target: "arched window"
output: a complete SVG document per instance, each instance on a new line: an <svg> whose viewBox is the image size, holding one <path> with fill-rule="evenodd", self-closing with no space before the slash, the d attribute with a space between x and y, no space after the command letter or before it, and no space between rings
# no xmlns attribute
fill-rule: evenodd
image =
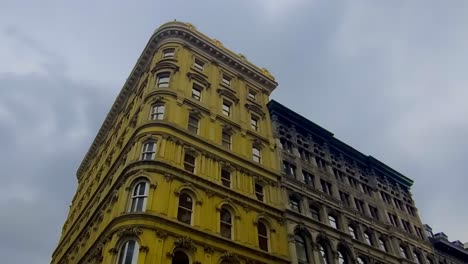
<svg viewBox="0 0 468 264"><path fill-rule="evenodd" d="M330 253L328 249L329 248L325 246L323 242L320 242L319 245L319 249L320 253L321 261L322 264L327 264L331 263L329 261L330 257Z"/></svg>
<svg viewBox="0 0 468 264"><path fill-rule="evenodd" d="M139 247L138 243L134 240L128 240L121 246L118 259L118 264L137 264L138 259Z"/></svg>
<svg viewBox="0 0 468 264"><path fill-rule="evenodd" d="M176 251L173 255L172 260L172 264L189 264L189 259L187 255L182 251Z"/></svg>
<svg viewBox="0 0 468 264"><path fill-rule="evenodd" d="M144 143L142 151L141 160L154 160L155 156L156 148L156 143L153 141L148 141Z"/></svg>
<svg viewBox="0 0 468 264"><path fill-rule="evenodd" d="M260 222L259 221L257 225L258 241L260 249L265 250L263 251L268 251L269 247L268 245L269 241L267 227L264 223Z"/></svg>
<svg viewBox="0 0 468 264"><path fill-rule="evenodd" d="M384 240L385 239L379 238L379 248L384 251L386 252L388 251L387 248L386 244Z"/></svg>
<svg viewBox="0 0 468 264"><path fill-rule="evenodd" d="M178 211L178 215L177 217L179 221L190 225L192 222L193 204L193 200L191 196L185 192L184 192L180 194L179 199Z"/></svg>
<svg viewBox="0 0 468 264"><path fill-rule="evenodd" d="M364 258L360 257L357 258L357 263L360 264L367 264L366 260Z"/></svg>
<svg viewBox="0 0 468 264"><path fill-rule="evenodd" d="M295 241L296 253L299 263L309 263L309 259L307 249L305 240L303 236L299 234L296 234L295 237Z"/></svg>
<svg viewBox="0 0 468 264"><path fill-rule="evenodd" d="M148 182L144 181L140 181L135 184L133 188L131 197L130 206L128 210L130 212L144 212L146 208L146 206L148 195Z"/></svg>
<svg viewBox="0 0 468 264"><path fill-rule="evenodd" d="M165 105L161 103L159 103L154 105L153 105L151 109L151 114L150 116L151 120L163 120L164 118L165 109Z"/></svg>
<svg viewBox="0 0 468 264"><path fill-rule="evenodd" d="M226 237L224 238L232 239L232 229L233 225L232 216L230 212L227 208L223 207L222 206L220 213L220 230L221 236Z"/></svg>
<svg viewBox="0 0 468 264"><path fill-rule="evenodd" d="M338 256L339 264L351 264L350 260L349 255L346 249L341 246L339 246L338 251Z"/></svg>

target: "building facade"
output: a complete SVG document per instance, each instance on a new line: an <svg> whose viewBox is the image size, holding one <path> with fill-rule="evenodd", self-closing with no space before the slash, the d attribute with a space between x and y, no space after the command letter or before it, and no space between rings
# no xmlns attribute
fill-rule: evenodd
<svg viewBox="0 0 468 264"><path fill-rule="evenodd" d="M248 62L245 57L227 50L221 43L198 32L191 24L171 22L161 26L151 37L105 120L97 136L77 172L78 186L57 248L53 254L52 263L115 263L122 264L167 263L183 264L187 263L289 263L286 231L284 225L282 196L278 178L278 163L267 106L270 94L278 84L266 69L261 69Z"/></svg>
<svg viewBox="0 0 468 264"><path fill-rule="evenodd" d="M441 232L434 234L431 227L425 224L426 233L429 239L433 246L434 250L436 263L443 264L459 264L468 263L468 243L463 244L461 241L456 241L450 242L446 234Z"/></svg>
<svg viewBox="0 0 468 264"><path fill-rule="evenodd" d="M296 263L410 263L435 263L432 248L426 235L410 192L412 181L371 156L366 156L335 138L333 134L275 101L270 101L269 106L278 153L281 158L282 174L282 186L286 211L288 238L291 262Z"/></svg>
<svg viewBox="0 0 468 264"><path fill-rule="evenodd" d="M255 66L242 55L226 49L222 43L199 32L191 24L174 21L163 25L152 35L112 107L77 172L78 187L62 230L60 241L52 256L52 264L79 263L143 264L163 263L184 264L252 264L257 263L288 264L414 263L418 264L457 263L440 241L425 232L410 192L411 180L374 158L363 154L335 138L333 134L275 101L269 101L269 97L278 84L266 69Z"/></svg>

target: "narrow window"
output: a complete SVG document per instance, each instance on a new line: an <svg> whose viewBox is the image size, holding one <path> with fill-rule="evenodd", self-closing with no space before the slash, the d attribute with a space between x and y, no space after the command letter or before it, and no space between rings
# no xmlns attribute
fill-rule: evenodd
<svg viewBox="0 0 468 264"><path fill-rule="evenodd" d="M342 200L343 205L349 207L350 205L349 194L345 193L341 191L339 191L341 202Z"/></svg>
<svg viewBox="0 0 468 264"><path fill-rule="evenodd" d="M131 201L130 203L129 212L144 212L146 208L146 206L148 195L148 184L146 181L143 181L136 183L132 191Z"/></svg>
<svg viewBox="0 0 468 264"><path fill-rule="evenodd" d="M162 72L158 74L157 75L157 87L160 88L167 88L169 85L170 77L170 73L168 72Z"/></svg>
<svg viewBox="0 0 468 264"><path fill-rule="evenodd" d="M267 228L265 224L261 222L258 222L257 226L258 240L259 245L260 249L265 250L263 251L268 251L268 233Z"/></svg>
<svg viewBox="0 0 468 264"><path fill-rule="evenodd" d="M259 121L258 117L257 117L253 115L251 117L251 129L255 131L258 131L258 119Z"/></svg>
<svg viewBox="0 0 468 264"><path fill-rule="evenodd" d="M315 156L315 160L318 168L322 170L324 170L326 168L326 164L324 160L322 158L316 157Z"/></svg>
<svg viewBox="0 0 468 264"><path fill-rule="evenodd" d="M288 162L284 161L283 162L283 172L288 176L293 177L291 178L296 178L296 166L293 165Z"/></svg>
<svg viewBox="0 0 468 264"><path fill-rule="evenodd" d="M358 257L357 260L358 264L366 264L367 263L362 257Z"/></svg>
<svg viewBox="0 0 468 264"><path fill-rule="evenodd" d="M357 239L356 229L355 231L354 227L350 226L349 227L348 226L349 232L353 239Z"/></svg>
<svg viewBox="0 0 468 264"><path fill-rule="evenodd" d="M231 134L227 131L223 129L222 134L222 146L227 149L230 150L231 148Z"/></svg>
<svg viewBox="0 0 468 264"><path fill-rule="evenodd" d="M139 247L138 243L134 240L128 240L121 246L118 260L118 264L137 264L138 260Z"/></svg>
<svg viewBox="0 0 468 264"><path fill-rule="evenodd" d="M389 219L392 225L396 227L399 227L398 220L397 216L394 215L390 213L388 213Z"/></svg>
<svg viewBox="0 0 468 264"><path fill-rule="evenodd" d="M290 195L289 198L289 206L291 210L295 211L300 213L301 212L300 205L300 201L296 196L292 195Z"/></svg>
<svg viewBox="0 0 468 264"><path fill-rule="evenodd" d="M320 213L318 208L312 205L310 205L309 208L311 215L312 218L317 221L320 221Z"/></svg>
<svg viewBox="0 0 468 264"><path fill-rule="evenodd" d="M163 58L170 58L174 57L175 51L175 49L173 48L167 48L169 49L164 49L163 52Z"/></svg>
<svg viewBox="0 0 468 264"><path fill-rule="evenodd" d="M400 246L399 249L400 249L400 253L401 257L406 258L407 258L407 256L406 249L402 246Z"/></svg>
<svg viewBox="0 0 468 264"><path fill-rule="evenodd" d="M370 205L368 206L369 208L369 210L372 217L373 218L377 220L379 220L379 215L378 210L377 208Z"/></svg>
<svg viewBox="0 0 468 264"><path fill-rule="evenodd" d="M338 226L336 217L332 215L330 215L328 216L329 224L330 226L336 229L338 229Z"/></svg>
<svg viewBox="0 0 468 264"><path fill-rule="evenodd" d="M387 252L387 249L385 241L381 238L379 238L379 248L384 251Z"/></svg>
<svg viewBox="0 0 468 264"><path fill-rule="evenodd" d="M254 146L252 149L253 161L259 163L261 163L261 153L259 148Z"/></svg>
<svg viewBox="0 0 468 264"><path fill-rule="evenodd" d="M228 170L224 169L222 169L221 172L221 179L222 185L226 187L231 188L231 174Z"/></svg>
<svg viewBox="0 0 468 264"><path fill-rule="evenodd" d="M192 98L198 101L201 101L202 91L202 87L199 85L194 83L192 87Z"/></svg>
<svg viewBox="0 0 468 264"><path fill-rule="evenodd" d="M365 241L368 245L372 245L372 243L370 235L368 232L364 232L364 237Z"/></svg>
<svg viewBox="0 0 468 264"><path fill-rule="evenodd" d="M189 264L189 259L187 255L182 251L176 251L173 255L172 260L172 264Z"/></svg>
<svg viewBox="0 0 468 264"><path fill-rule="evenodd" d="M232 103L226 100L223 100L222 107L222 111L223 115L226 115L224 116L230 117L231 115L231 109Z"/></svg>
<svg viewBox="0 0 468 264"><path fill-rule="evenodd" d="M193 203L192 197L186 193L184 191L181 195L180 193L178 209L178 215L177 217L180 222L191 225L192 221Z"/></svg>
<svg viewBox="0 0 468 264"><path fill-rule="evenodd" d="M195 68L201 71L205 70L204 69L204 65L205 63L199 59L197 58L195 58L194 65Z"/></svg>
<svg viewBox="0 0 468 264"><path fill-rule="evenodd" d="M309 263L309 259L306 246L305 239L300 235L296 234L295 237L295 241L296 253L299 263Z"/></svg>
<svg viewBox="0 0 468 264"><path fill-rule="evenodd" d="M184 168L187 172L188 171L192 173L195 173L195 157L193 155L186 153L184 156Z"/></svg>
<svg viewBox="0 0 468 264"><path fill-rule="evenodd" d="M354 199L355 201L356 209L363 214L365 214L364 203L362 200L356 198Z"/></svg>
<svg viewBox="0 0 468 264"><path fill-rule="evenodd" d="M303 170L302 172L303 174L305 184L306 184L313 187L314 185L314 177L311 173L307 173L309 172Z"/></svg>
<svg viewBox="0 0 468 264"><path fill-rule="evenodd" d="M257 198L257 200L262 201L264 201L264 197L263 186L257 183L255 183L255 194Z"/></svg>
<svg viewBox="0 0 468 264"><path fill-rule="evenodd" d="M151 117L149 117L153 120L163 120L164 117L165 107L163 104L155 104L157 105L153 105L151 111Z"/></svg>
<svg viewBox="0 0 468 264"><path fill-rule="evenodd" d="M141 158L141 160L154 160L155 154L156 149L155 151L156 146L154 141L149 141L145 143L144 142Z"/></svg>
<svg viewBox="0 0 468 264"><path fill-rule="evenodd" d="M188 124L188 129L191 133L198 134L199 126L199 119L196 117L190 114Z"/></svg>
<svg viewBox="0 0 468 264"><path fill-rule="evenodd" d="M324 245L320 244L319 243L319 247L320 255L322 259L322 263L325 264L329 264L329 253L327 249L326 249Z"/></svg>
<svg viewBox="0 0 468 264"><path fill-rule="evenodd" d="M342 250L338 250L338 256L339 264L349 264L347 260L347 255L342 252L340 251Z"/></svg>
<svg viewBox="0 0 468 264"><path fill-rule="evenodd" d="M332 188L331 183L328 182L323 180L320 180L322 188L322 192L323 192L328 195L332 195Z"/></svg>
<svg viewBox="0 0 468 264"><path fill-rule="evenodd" d="M222 208L220 214L220 226L221 236L230 239L232 238L232 218L231 214L229 210L225 208Z"/></svg>
<svg viewBox="0 0 468 264"><path fill-rule="evenodd" d="M222 84L228 87L232 86L231 85L231 78L223 74L222 80Z"/></svg>
<svg viewBox="0 0 468 264"><path fill-rule="evenodd" d="M257 95L255 91L251 90L249 90L248 97L250 99L254 101L256 101L256 97Z"/></svg>

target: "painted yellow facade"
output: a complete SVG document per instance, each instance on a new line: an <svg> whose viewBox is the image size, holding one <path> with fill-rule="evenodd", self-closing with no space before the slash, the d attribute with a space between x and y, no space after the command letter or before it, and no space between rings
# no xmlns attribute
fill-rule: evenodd
<svg viewBox="0 0 468 264"><path fill-rule="evenodd" d="M179 22L171 22L161 26L152 36L117 98L77 173L78 187L57 248L53 254L52 263L202 263L207 264L230 263L289 263L288 239L284 219L284 202L278 182L278 160L267 107L269 96L277 84L267 70L258 68L239 55L227 50L219 41L211 39L197 31L192 25Z"/></svg>

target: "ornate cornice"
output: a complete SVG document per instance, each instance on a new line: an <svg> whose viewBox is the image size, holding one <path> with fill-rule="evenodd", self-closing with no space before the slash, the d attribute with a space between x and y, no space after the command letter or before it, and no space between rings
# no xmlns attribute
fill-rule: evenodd
<svg viewBox="0 0 468 264"><path fill-rule="evenodd" d="M135 65L111 108L98 133L77 171L77 177L79 180L86 169L90 160L95 154L116 118L122 110L129 95L138 83L139 79L144 73L150 63L152 58L162 41L169 38L178 39L183 42L199 48L211 55L216 59L221 61L235 69L267 89L270 93L276 88L277 84L271 74L264 68L259 68L245 59L245 56L240 56L222 46L219 41L214 40L199 32L190 23L174 22L170 22L164 24L157 29L151 37Z"/></svg>

